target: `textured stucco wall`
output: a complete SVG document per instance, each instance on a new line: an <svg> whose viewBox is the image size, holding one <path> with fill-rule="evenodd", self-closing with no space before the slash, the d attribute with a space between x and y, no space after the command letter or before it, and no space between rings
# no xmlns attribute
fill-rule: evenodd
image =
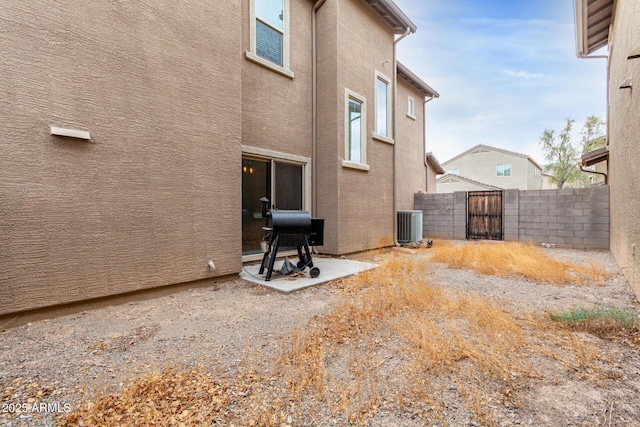
<svg viewBox="0 0 640 427"><path fill-rule="evenodd" d="M522 157L495 151L490 151L479 153L471 153L458 159L443 163L443 169L448 170L452 168L459 168L459 174L466 177L501 188L510 188L527 189L528 166L527 168L528 159ZM496 165L503 163L511 163L511 176L503 177L496 176Z"/></svg>
<svg viewBox="0 0 640 427"><path fill-rule="evenodd" d="M319 182L318 201L319 216L326 218L325 244L322 250L328 253L347 253L393 245L393 196L392 145L372 138L375 116L375 70L392 78L393 31L366 3L359 0L328 0L319 11L318 20L318 85L319 89L318 122L318 178ZM366 99L367 162L370 167L369 172L341 166L345 156L345 87Z"/></svg>
<svg viewBox="0 0 640 427"><path fill-rule="evenodd" d="M338 140L338 128L342 126L344 119L338 106L342 99L343 93L339 94L337 81L338 65L338 45L337 40L339 36L337 23L338 3L333 0L327 0L317 13L317 97L317 163L318 167L317 174L318 187L317 192L317 209L318 217L325 219L325 226L324 245L321 250L328 253L339 253L339 242L338 237L339 229L338 172L344 155L343 146Z"/></svg>
<svg viewBox="0 0 640 427"><path fill-rule="evenodd" d="M424 120L423 110L424 95L408 83L403 78L398 78L396 105L397 125L395 143L396 148L397 178L397 210L412 210L414 206L414 193L427 191L427 170L424 160L423 124ZM410 95L415 101L415 119L407 116L407 99Z"/></svg>
<svg viewBox="0 0 640 427"><path fill-rule="evenodd" d="M338 5L338 59L340 65L338 71L338 109L339 113L338 140L340 158L344 158L345 131L344 126L345 115L344 88L351 90L366 98L367 102L366 126L367 144L367 162L370 167L369 172L342 167L338 171L339 188L340 220L339 249L342 254L393 245L394 241L393 182L392 155L393 145L372 138L375 120L375 70L379 71L388 77L393 77L393 31L365 2L358 0L339 0Z"/></svg>
<svg viewBox="0 0 640 427"><path fill-rule="evenodd" d="M291 70L294 74L293 80L270 69L245 59L242 63L242 141L243 145L308 157L312 156L311 104L312 100L311 45L311 13L312 3L306 0L290 0L290 56ZM243 44L243 52L250 50L249 12L250 2L242 2Z"/></svg>
<svg viewBox="0 0 640 427"><path fill-rule="evenodd" d="M240 2L198 1L186 3L161 1L148 3L130 1L104 2L31 0L0 2L0 26L3 30L0 57L0 117L4 131L0 143L0 314L234 273L241 269L240 174L241 100L241 56ZM90 143L49 136L49 125L90 130ZM209 273L206 262L213 258L218 270Z"/></svg>
<svg viewBox="0 0 640 427"><path fill-rule="evenodd" d="M611 188L611 250L625 276L632 286L636 295L640 296L640 129L640 92L638 88L640 80L640 59L627 59L628 54L640 45L640 33L637 26L640 21L640 2L633 0L617 0L610 43L610 69L609 88L610 94L609 139L610 150L609 159L609 184ZM632 77L633 89L619 89L620 84L629 77Z"/></svg>
<svg viewBox="0 0 640 427"><path fill-rule="evenodd" d="M432 194L437 192L437 187L436 183L438 174L436 172L433 168L429 166L427 169L427 180L426 184L427 184L426 192Z"/></svg>

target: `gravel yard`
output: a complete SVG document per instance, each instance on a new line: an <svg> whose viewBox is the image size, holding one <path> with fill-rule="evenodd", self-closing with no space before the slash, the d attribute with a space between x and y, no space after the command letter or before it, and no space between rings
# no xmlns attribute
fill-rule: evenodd
<svg viewBox="0 0 640 427"><path fill-rule="evenodd" d="M305 329L306 325L338 306L344 299L340 282L307 289L286 295L238 279L221 283L214 288L200 288L153 299L102 308L7 329L0 332L0 425L15 426L52 425L56 414L79 409L98 392L120 392L128 380L169 367L180 369L202 368L232 381L240 373L254 372L271 373L281 356L283 344L294 331ZM640 393L640 355L636 341L628 337L606 340L586 333L567 332L566 340L578 339L587 351L596 352L597 369L586 373L554 358L535 360L540 375L519 389L512 403L485 402L497 425L574 426L625 426L640 425L640 417L637 413ZM416 263L427 264L427 281L441 287L505 303L516 313L543 313L548 310L557 311L578 306L615 306L640 312L637 301L609 252L544 249L552 258L584 264L597 259L611 275L603 285L578 286L570 285L559 286L520 279L480 275L468 270L457 270L429 261L430 250L419 250L414 254L399 250L385 250L360 255L356 258L371 263L396 258L411 258ZM445 400L439 416L431 418L420 402L400 403L384 396L384 386L380 390L379 406L364 419L367 425L484 425L474 417L460 390L446 383L448 376L437 380ZM307 419L286 415L284 425L348 425L350 419L330 411L320 419ZM393 369L402 357L384 342L375 341L379 352L386 352L384 382L394 383ZM235 402L246 394L240 393L227 403L233 413ZM349 363L344 361L332 365L333 375L340 376L340 363ZM16 413L17 406L29 411ZM229 425L211 420L212 425Z"/></svg>

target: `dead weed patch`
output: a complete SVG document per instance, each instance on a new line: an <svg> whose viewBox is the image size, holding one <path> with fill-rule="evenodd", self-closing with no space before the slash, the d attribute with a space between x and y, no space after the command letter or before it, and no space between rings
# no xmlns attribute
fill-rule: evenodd
<svg viewBox="0 0 640 427"><path fill-rule="evenodd" d="M585 266L555 260L531 243L511 242L492 243L480 242L473 244L457 245L447 242L438 242L434 247L434 254L431 261L445 263L449 268L464 269L469 269L485 275L494 275L502 277L521 276L529 280L560 285L567 284L586 285L591 284L602 285L609 275L603 265L595 263Z"/></svg>
<svg viewBox="0 0 640 427"><path fill-rule="evenodd" d="M339 425L366 424L391 412L396 417L416 417L425 422L447 423L448 402L464 400L466 407L456 409L466 413L469 419L488 425L498 424L495 414L501 409L522 407L518 392L544 376L537 368L539 362L580 372L587 368L597 378L597 349L543 316L511 311L507 303L441 287L427 282L428 262L417 263L410 257L395 257L377 268L342 281L340 285L344 300L332 311L314 319L311 323L278 342L279 361L252 373L225 379L205 370L178 371L172 370L143 377L128 384L120 394L99 394L83 408L62 421L68 425L138 425L322 425L331 420Z"/></svg>

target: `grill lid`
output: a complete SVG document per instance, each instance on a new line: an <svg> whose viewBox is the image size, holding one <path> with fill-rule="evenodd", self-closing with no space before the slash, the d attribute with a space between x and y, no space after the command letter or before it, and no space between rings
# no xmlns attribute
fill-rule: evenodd
<svg viewBox="0 0 640 427"><path fill-rule="evenodd" d="M305 211L289 210L279 210L275 211L271 211L271 225L274 235L292 235L292 234L309 236L311 232L312 221L309 212Z"/></svg>

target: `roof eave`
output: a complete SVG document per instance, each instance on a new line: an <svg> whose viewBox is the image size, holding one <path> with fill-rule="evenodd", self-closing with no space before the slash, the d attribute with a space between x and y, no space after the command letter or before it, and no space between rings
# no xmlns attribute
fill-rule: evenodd
<svg viewBox="0 0 640 427"><path fill-rule="evenodd" d="M434 98L438 98L440 94L417 76L410 70L400 62L396 61L397 67L398 76L402 78L410 84L422 92L426 96Z"/></svg>
<svg viewBox="0 0 640 427"><path fill-rule="evenodd" d="M609 145L601 148L593 150L589 152L582 155L580 161L583 166L591 166L606 160L608 160L609 150Z"/></svg>
<svg viewBox="0 0 640 427"><path fill-rule="evenodd" d="M403 34L409 29L411 33L415 33L417 27L404 13L392 0L365 0L365 2L393 28L395 34Z"/></svg>
<svg viewBox="0 0 640 427"><path fill-rule="evenodd" d="M576 53L579 58L585 58L594 52L608 44L609 32L613 12L614 0L574 0L574 13L576 40Z"/></svg>
<svg viewBox="0 0 640 427"><path fill-rule="evenodd" d="M427 162L431 165L434 170L436 174L445 174L446 172L432 152L427 152L426 155Z"/></svg>

